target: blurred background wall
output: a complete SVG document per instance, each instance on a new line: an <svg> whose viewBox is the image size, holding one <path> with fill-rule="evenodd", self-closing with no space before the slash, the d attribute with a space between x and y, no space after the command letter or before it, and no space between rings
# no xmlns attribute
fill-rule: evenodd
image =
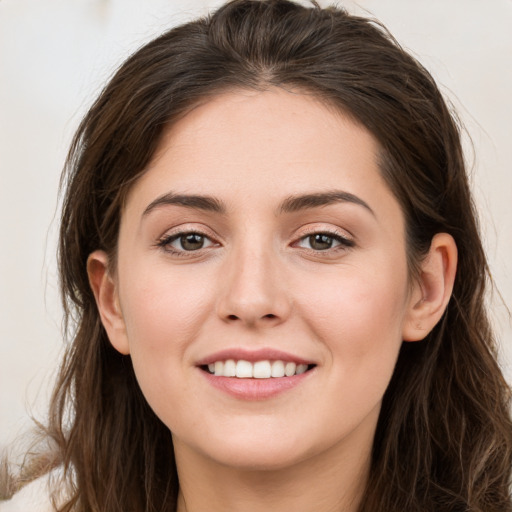
<svg viewBox="0 0 512 512"><path fill-rule="evenodd" d="M58 227L58 182L67 147L80 119L114 69L135 49L167 28L207 12L222 2L206 0L0 0L0 448L10 442L30 425L29 413L43 420L50 386L62 349L61 318L55 260L56 234ZM502 363L508 379L512 382L512 325L504 304L512 309L512 34L512 0L361 0L340 2L352 12L372 14L386 24L402 45L411 51L434 75L446 96L453 102L472 139L475 151L467 144L473 188L481 216L482 228L493 275L503 301L496 295L491 298L494 321L501 337Z"/></svg>

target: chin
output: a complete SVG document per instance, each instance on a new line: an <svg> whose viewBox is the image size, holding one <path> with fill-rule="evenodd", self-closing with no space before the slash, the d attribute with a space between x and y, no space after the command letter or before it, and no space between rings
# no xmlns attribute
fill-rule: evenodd
<svg viewBox="0 0 512 512"><path fill-rule="evenodd" d="M219 464L241 471L277 471L293 467L308 458L306 454L297 452L297 450L283 449L276 450L263 447L259 446L237 446L230 450L209 455Z"/></svg>
<svg viewBox="0 0 512 512"><path fill-rule="evenodd" d="M275 471L290 468L310 459L332 447L333 443L329 436L315 440L314 432L300 431L294 431L289 428L285 429L259 428L244 431L236 429L224 430L216 435L212 432L208 440L208 444L198 443L195 450L211 461L226 467L230 467L242 471Z"/></svg>

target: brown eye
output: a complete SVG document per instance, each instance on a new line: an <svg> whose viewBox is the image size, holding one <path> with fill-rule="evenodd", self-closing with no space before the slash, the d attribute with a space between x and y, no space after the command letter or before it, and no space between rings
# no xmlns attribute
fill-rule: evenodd
<svg viewBox="0 0 512 512"><path fill-rule="evenodd" d="M328 235L324 234L316 234L308 236L308 241L311 248L315 250L324 250L329 249L333 246L334 238Z"/></svg>
<svg viewBox="0 0 512 512"><path fill-rule="evenodd" d="M318 232L306 236L300 239L297 244L298 247L315 251L325 251L354 247L354 241L341 235L327 232Z"/></svg>
<svg viewBox="0 0 512 512"><path fill-rule="evenodd" d="M179 241L182 249L186 251L192 251L197 250L203 248L205 240L205 236L195 233L189 233L179 237Z"/></svg>
<svg viewBox="0 0 512 512"><path fill-rule="evenodd" d="M167 252L178 254L179 253L198 251L200 250L214 245L211 239L205 235L195 232L184 232L164 237L156 244Z"/></svg>

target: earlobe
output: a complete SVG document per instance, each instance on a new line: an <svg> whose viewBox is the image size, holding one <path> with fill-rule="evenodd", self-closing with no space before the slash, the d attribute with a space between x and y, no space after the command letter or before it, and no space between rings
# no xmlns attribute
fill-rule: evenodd
<svg viewBox="0 0 512 512"><path fill-rule="evenodd" d="M420 274L414 286L404 323L402 335L404 341L419 341L425 338L441 318L449 302L453 288L457 265L457 248L453 237L446 233L438 233L433 237L429 251L420 266Z"/></svg>
<svg viewBox="0 0 512 512"><path fill-rule="evenodd" d="M116 283L114 278L109 274L109 262L107 254L103 251L98 250L90 254L87 261L87 271L90 285L94 295L102 323L106 331L110 341L114 348L124 355L129 354L129 346L126 334L125 324L119 302Z"/></svg>

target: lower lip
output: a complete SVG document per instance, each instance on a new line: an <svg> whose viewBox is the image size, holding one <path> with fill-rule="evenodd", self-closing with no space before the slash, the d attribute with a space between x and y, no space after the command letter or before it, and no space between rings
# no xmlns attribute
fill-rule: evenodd
<svg viewBox="0 0 512 512"><path fill-rule="evenodd" d="M309 370L302 374L289 377L282 377L262 379L248 378L236 378L216 376L200 369L201 372L210 384L214 387L236 398L244 400L263 400L271 398L294 388L306 380L314 371L314 369Z"/></svg>

